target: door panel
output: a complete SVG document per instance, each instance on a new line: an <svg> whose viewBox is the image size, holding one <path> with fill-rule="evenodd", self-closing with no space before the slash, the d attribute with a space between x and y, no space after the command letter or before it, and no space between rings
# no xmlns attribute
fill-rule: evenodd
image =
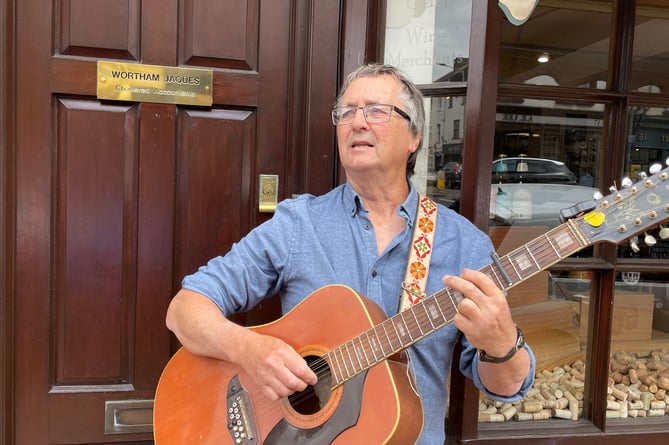
<svg viewBox="0 0 669 445"><path fill-rule="evenodd" d="M56 163L54 170L55 198L53 205L53 256L52 271L54 283L52 297L54 316L52 353L55 366L52 391L60 391L59 387L66 386L127 384L132 381L133 330L129 329L134 315L137 254L135 235L137 223L138 122L138 105L103 105L91 100L56 99L55 105L57 142L52 155Z"/></svg>
<svg viewBox="0 0 669 445"><path fill-rule="evenodd" d="M104 434L105 401L152 399L156 383L173 350L173 338L163 324L166 308L183 275L190 273L212 256L224 253L240 236L272 215L257 212L258 174L279 174L279 198L309 191L318 193L328 189L334 180L333 129L323 129L330 104L313 104L307 85L318 85L318 97L334 97L336 91L339 0L324 0L317 5L301 0L122 0L16 0L17 15L16 62L15 248L14 265L15 444L151 443L151 433ZM101 101L96 98L96 61L109 60L172 66L186 65L214 69L213 107L188 107L165 104ZM315 49L310 40L315 25L326 42ZM276 316L276 305L266 305L267 316ZM287 143L307 140L316 148ZM318 177L308 175L312 165L317 167Z"/></svg>

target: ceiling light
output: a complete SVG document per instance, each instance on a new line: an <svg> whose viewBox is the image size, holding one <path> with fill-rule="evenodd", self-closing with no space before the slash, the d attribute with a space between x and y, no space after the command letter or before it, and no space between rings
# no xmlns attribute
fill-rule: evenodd
<svg viewBox="0 0 669 445"><path fill-rule="evenodd" d="M544 52L538 56L537 61L537 62L542 63L547 63L550 59L550 55L546 52Z"/></svg>

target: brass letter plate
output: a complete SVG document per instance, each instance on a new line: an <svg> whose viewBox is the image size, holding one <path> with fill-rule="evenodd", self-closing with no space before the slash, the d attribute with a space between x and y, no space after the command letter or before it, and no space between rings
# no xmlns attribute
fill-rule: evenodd
<svg viewBox="0 0 669 445"><path fill-rule="evenodd" d="M105 401L105 434L149 433L153 431L153 410L154 400L150 399L144 399L140 400L127 400Z"/></svg>
<svg viewBox="0 0 669 445"><path fill-rule="evenodd" d="M143 102L150 102L189 105L212 106L212 93L213 71L205 69L196 69L138 64L97 61L97 99Z"/></svg>

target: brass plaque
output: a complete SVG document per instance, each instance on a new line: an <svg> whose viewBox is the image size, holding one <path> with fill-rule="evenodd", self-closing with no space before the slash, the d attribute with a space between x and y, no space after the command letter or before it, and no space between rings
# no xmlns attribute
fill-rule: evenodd
<svg viewBox="0 0 669 445"><path fill-rule="evenodd" d="M160 66L102 61L97 62L97 99L102 99L141 102L150 102L189 105L212 106L212 84L213 74L212 70Z"/></svg>

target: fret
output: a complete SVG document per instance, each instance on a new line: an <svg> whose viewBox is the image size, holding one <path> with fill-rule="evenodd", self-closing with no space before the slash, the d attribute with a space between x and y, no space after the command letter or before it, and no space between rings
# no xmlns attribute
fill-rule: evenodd
<svg viewBox="0 0 669 445"><path fill-rule="evenodd" d="M416 310L421 310L424 315L424 317L429 325L430 331L434 331L436 327L432 321L433 317L432 315L428 313L428 308L426 303L424 299L419 305L416 305Z"/></svg>
<svg viewBox="0 0 669 445"><path fill-rule="evenodd" d="M378 332L378 326L374 328L373 331L375 335L378 346L381 352L381 356L382 358L387 356L385 350L384 352L383 343L379 337Z"/></svg>
<svg viewBox="0 0 669 445"><path fill-rule="evenodd" d="M411 335L411 329L407 323L407 319L403 316L405 315L407 311L404 311L399 314L401 319L402 319L402 323L399 327L403 334L402 338L407 337L409 337L409 341L408 341L403 344L409 344L413 341L413 337Z"/></svg>
<svg viewBox="0 0 669 445"><path fill-rule="evenodd" d="M366 349L362 339L362 336L357 336L360 347L360 351L361 357L360 355L359 360L361 363L361 368L364 369L370 365L370 362L366 352ZM364 359L365 365L362 365L362 361L361 358ZM358 354L358 351L356 351L356 354Z"/></svg>
<svg viewBox="0 0 669 445"><path fill-rule="evenodd" d="M521 281L523 279L520 273L519 272L509 254L509 255L506 255L506 257L509 261L509 263L515 274L517 278L517 281Z"/></svg>
<svg viewBox="0 0 669 445"><path fill-rule="evenodd" d="M548 235L548 233L544 234L544 236L547 240L549 244L559 259L563 257L561 255L554 245L552 241Z"/></svg>
<svg viewBox="0 0 669 445"><path fill-rule="evenodd" d="M348 379L355 375L353 372L352 374L349 368L347 360L345 358L344 354L342 350L344 347L344 345L342 345L337 348L341 357L345 372L346 372L346 379Z"/></svg>
<svg viewBox="0 0 669 445"><path fill-rule="evenodd" d="M386 329L386 324L385 320L382 324L381 322L381 326L383 329L384 334L386 337L390 346L391 346L391 350L392 349L396 348L393 346L391 338Z"/></svg>
<svg viewBox="0 0 669 445"><path fill-rule="evenodd" d="M422 330L421 324L418 319L416 315L415 308L418 305L415 305L410 308L411 314L412 314L419 332L420 332L420 337L423 337L424 335L423 328Z"/></svg>
<svg viewBox="0 0 669 445"><path fill-rule="evenodd" d="M393 317L390 321L390 322L393 327L394 332L395 330L395 338L397 339L399 346L397 349L400 349L402 346L403 348L403 342L402 344L400 333L397 328L397 326L395 322L395 317Z"/></svg>
<svg viewBox="0 0 669 445"><path fill-rule="evenodd" d="M450 321L457 313L457 303L455 300L454 302L453 293L456 292L449 289L446 289L446 293L449 299L450 299L452 310L453 308L453 313L449 319Z"/></svg>
<svg viewBox="0 0 669 445"><path fill-rule="evenodd" d="M431 307L436 307L439 312L440 315L442 320L442 323L446 323L447 322L447 318L444 313L441 306L438 301L436 297L434 299L430 298L429 301L433 301L434 300L435 305L431 305ZM437 318L436 316L435 314L435 318Z"/></svg>
<svg viewBox="0 0 669 445"><path fill-rule="evenodd" d="M499 261L502 265L502 266L507 273L512 272L515 276L514 284L515 283L522 281L523 277L515 266L510 255L507 255Z"/></svg>
<svg viewBox="0 0 669 445"><path fill-rule="evenodd" d="M496 281L497 286L502 289L505 289L504 284L501 280L496 271L496 267L493 267L493 263L486 267L491 271L492 275L488 274L487 275L494 281Z"/></svg>
<svg viewBox="0 0 669 445"><path fill-rule="evenodd" d="M358 364L361 371L363 369L363 365L360 359L360 358L359 354L355 345L355 338L352 340L351 340L350 344L353 349L354 356L357 361Z"/></svg>
<svg viewBox="0 0 669 445"><path fill-rule="evenodd" d="M525 249L529 255L531 259L532 259L539 270L541 269L541 267L539 263L537 261L532 252L529 248L528 245L524 245Z"/></svg>
<svg viewBox="0 0 669 445"><path fill-rule="evenodd" d="M405 341L406 337L410 338L410 334L406 325L406 321L404 319L404 312L398 314L398 317L393 324L397 330L398 328L399 334L398 339L400 340L400 344L404 347L406 345L410 344L410 341Z"/></svg>
<svg viewBox="0 0 669 445"><path fill-rule="evenodd" d="M370 331L368 331L364 334L367 336L368 342L370 345L371 352L373 353L375 362L378 361L378 357L376 353L377 349L378 349L376 344L375 343L371 337L370 339L368 332Z"/></svg>
<svg viewBox="0 0 669 445"><path fill-rule="evenodd" d="M330 367L334 369L332 370L338 371L338 375L336 371L334 376L337 376L337 381L342 382L345 380L336 352L336 349L332 351L330 355L332 356L333 360L333 364L337 365L334 367Z"/></svg>

